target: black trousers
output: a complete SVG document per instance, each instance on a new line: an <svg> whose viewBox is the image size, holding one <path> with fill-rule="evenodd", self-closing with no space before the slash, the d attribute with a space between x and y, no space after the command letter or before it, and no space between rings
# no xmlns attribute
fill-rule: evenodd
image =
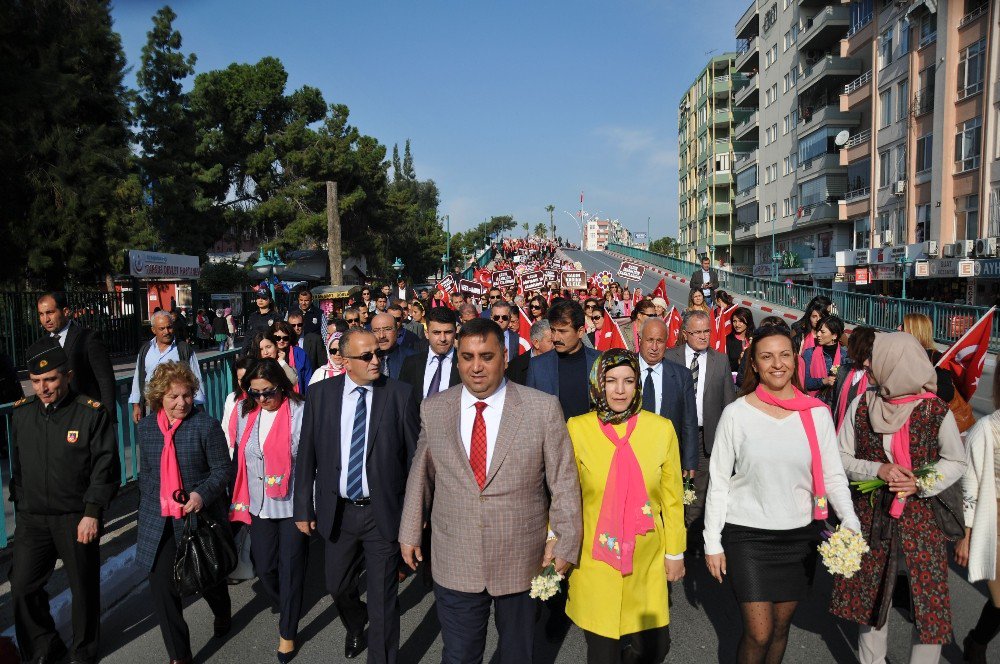
<svg viewBox="0 0 1000 664"><path fill-rule="evenodd" d="M368 638L368 663L373 664L396 664L398 655L400 635L400 614L398 596L398 571L401 560L398 542L385 540L376 528L373 507L344 503L339 531L335 531L325 547L325 569L328 590L333 597L338 611L349 634L362 634L367 617L370 624ZM367 607L360 599L358 580L362 567L366 571L367 587Z"/></svg>
<svg viewBox="0 0 1000 664"><path fill-rule="evenodd" d="M535 613L535 601L529 597L529 591L501 596L491 596L485 591L478 593L470 593L447 589L435 582L434 591L443 642L442 664L481 664L483 660L488 623L491 605L495 606L495 622L499 636L498 651L499 664L531 664L533 653Z"/></svg>
<svg viewBox="0 0 1000 664"><path fill-rule="evenodd" d="M163 531L153 565L148 578L153 612L159 624L166 649L170 659L183 659L191 657L190 635L188 627L183 617L182 598L173 586L173 567L176 556L176 547L171 519L165 518ZM220 618L227 618L231 616L231 605L227 582L223 581L202 593L214 616Z"/></svg>
<svg viewBox="0 0 1000 664"><path fill-rule="evenodd" d="M98 539L86 544L77 543L77 528L84 514L48 515L30 514L22 511L17 514L16 535L13 545L13 559L10 580L16 635L22 659L29 661L42 655L59 656L66 650L55 628L45 587L53 572L57 558L63 560L72 596L72 619L73 640L71 651L73 658L85 662L96 661L98 654L100 618L100 560Z"/></svg>
<svg viewBox="0 0 1000 664"><path fill-rule="evenodd" d="M692 525L703 517L709 479L710 457L707 453L704 442L704 431L699 429L698 440L698 465L694 480L694 486L696 497L694 503L684 507L685 515L685 525L690 530Z"/></svg>
<svg viewBox="0 0 1000 664"><path fill-rule="evenodd" d="M308 555L309 538L297 529L293 518L275 519L252 517L250 526L251 554L255 573L270 601L279 611L279 633L282 638L295 641L297 635L298 625L302 612L302 604Z"/></svg>
<svg viewBox="0 0 1000 664"><path fill-rule="evenodd" d="M587 664L659 664L665 660L670 648L671 642L669 625L625 635L620 639L609 638L584 630L585 639L587 646ZM622 642L626 642L624 652L622 648Z"/></svg>

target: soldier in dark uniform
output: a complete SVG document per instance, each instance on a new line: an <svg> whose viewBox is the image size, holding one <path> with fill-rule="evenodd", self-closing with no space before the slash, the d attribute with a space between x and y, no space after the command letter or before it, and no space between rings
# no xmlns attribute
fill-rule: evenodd
<svg viewBox="0 0 1000 664"><path fill-rule="evenodd" d="M43 338L29 349L28 368L34 395L16 402L12 418L12 479L9 492L17 513L10 581L17 639L23 661L38 664L62 660L67 650L55 628L45 587L58 558L63 560L72 594L72 663L97 662L100 615L100 560L98 547L102 513L118 489L120 466L115 435L106 409L97 401L74 393L70 387L72 375L64 349L52 338Z"/></svg>

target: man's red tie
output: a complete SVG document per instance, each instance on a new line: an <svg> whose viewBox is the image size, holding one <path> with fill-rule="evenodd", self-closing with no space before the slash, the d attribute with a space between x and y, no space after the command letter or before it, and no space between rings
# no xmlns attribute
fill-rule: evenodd
<svg viewBox="0 0 1000 664"><path fill-rule="evenodd" d="M477 411L473 425L470 449L470 465L481 490L484 486L486 478L486 460L487 442L486 427L483 412L488 404L479 400L475 405Z"/></svg>

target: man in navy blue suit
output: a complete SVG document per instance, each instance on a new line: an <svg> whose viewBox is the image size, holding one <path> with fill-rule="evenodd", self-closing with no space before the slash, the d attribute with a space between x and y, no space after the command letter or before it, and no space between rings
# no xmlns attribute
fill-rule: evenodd
<svg viewBox="0 0 1000 664"><path fill-rule="evenodd" d="M668 330L663 320L655 316L648 316L640 328L639 345L643 409L656 413L670 420L673 424L680 443L682 470L693 471L698 468L698 426L694 387L691 373L683 366L664 359Z"/></svg>
<svg viewBox="0 0 1000 664"><path fill-rule="evenodd" d="M399 636L398 570L400 561L398 534L407 477L417 443L419 420L411 386L382 376L375 335L365 329L350 329L341 339L341 352L347 361L346 373L314 384L306 404L295 470L294 516L298 529L307 534L317 533L324 540L326 583L346 627L345 658L355 658L365 649L364 626L370 620L368 661L374 664L395 664L398 658ZM362 564L367 578L367 606L360 600L357 582Z"/></svg>
<svg viewBox="0 0 1000 664"><path fill-rule="evenodd" d="M508 363L518 356L520 352L520 338L516 330L511 328L512 312L512 305L502 300L491 304L490 311L492 320L497 323L503 333L508 357L507 359Z"/></svg>
<svg viewBox="0 0 1000 664"><path fill-rule="evenodd" d="M399 329L393 316L387 313L375 315L371 320L371 331L375 336L378 348L377 352L381 359L381 371L383 375L396 379L400 377L404 359L418 352L412 347L397 344Z"/></svg>

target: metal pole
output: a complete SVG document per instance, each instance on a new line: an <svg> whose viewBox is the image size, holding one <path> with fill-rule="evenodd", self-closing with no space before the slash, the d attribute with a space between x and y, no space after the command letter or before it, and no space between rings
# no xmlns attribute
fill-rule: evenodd
<svg viewBox="0 0 1000 664"><path fill-rule="evenodd" d="M771 224L772 228L772 251L771 255L772 267L772 280L777 280L777 266L775 261L776 259L775 232L775 221L773 215Z"/></svg>
<svg viewBox="0 0 1000 664"><path fill-rule="evenodd" d="M450 215L445 215L446 225L446 264L447 262L446 270L450 268L450 243L451 239L450 230Z"/></svg>

